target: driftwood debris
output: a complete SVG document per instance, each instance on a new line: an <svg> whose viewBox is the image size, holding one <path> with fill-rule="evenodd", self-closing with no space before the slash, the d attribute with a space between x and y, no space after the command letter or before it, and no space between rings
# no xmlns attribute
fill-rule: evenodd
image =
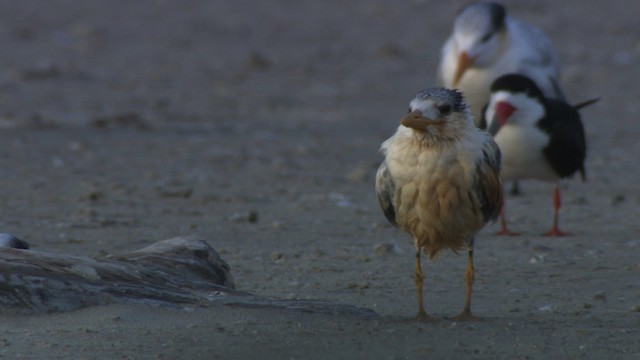
<svg viewBox="0 0 640 360"><path fill-rule="evenodd" d="M229 267L203 239L179 237L158 242L139 250L123 255L100 258L93 258L10 248L0 248L0 306L30 309L36 312L49 311L66 311L88 306L120 301L175 304L190 303L196 304L210 297L234 292L235 287Z"/></svg>
<svg viewBox="0 0 640 360"><path fill-rule="evenodd" d="M161 241L139 250L122 255L97 258L84 257L28 250L28 244L17 239L26 246L0 247L0 311L7 309L38 313L75 310L83 307L120 302L130 302L166 306L205 306L217 303L232 307L253 308L276 308L304 312L371 317L377 316L373 311L327 301L266 299L249 293L237 291L228 265L204 239L195 237L179 237ZM5 241L5 246L17 245L12 241Z"/></svg>

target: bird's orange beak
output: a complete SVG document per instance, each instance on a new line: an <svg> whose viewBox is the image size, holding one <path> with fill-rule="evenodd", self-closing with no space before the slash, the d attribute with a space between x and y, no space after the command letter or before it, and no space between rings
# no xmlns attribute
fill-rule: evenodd
<svg viewBox="0 0 640 360"><path fill-rule="evenodd" d="M456 86L467 69L475 63L475 57L469 57L466 52L462 52L459 56L457 65L453 80L453 86Z"/></svg>
<svg viewBox="0 0 640 360"><path fill-rule="evenodd" d="M416 110L409 113L402 118L400 122L402 125L416 130L425 131L427 126L432 125L440 125L444 124L445 120L435 120L423 117L421 111Z"/></svg>

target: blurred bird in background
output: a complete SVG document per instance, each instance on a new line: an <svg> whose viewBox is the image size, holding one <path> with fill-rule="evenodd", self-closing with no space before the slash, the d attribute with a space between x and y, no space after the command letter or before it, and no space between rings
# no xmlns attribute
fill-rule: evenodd
<svg viewBox="0 0 640 360"><path fill-rule="evenodd" d="M594 99L574 106L567 104L565 100L547 98L533 80L519 74L508 74L497 78L490 88L491 97L481 120L487 122L488 130L502 151L502 175L504 180L525 179L536 179L555 183L553 199L554 211L553 227L544 235L553 236L567 235L558 228L558 214L561 203L558 181L579 172L584 182L586 178L584 163L586 156L586 144L585 135L578 109L591 104L599 99ZM501 216L502 227L499 235L516 235L507 228L503 209Z"/></svg>
<svg viewBox="0 0 640 360"><path fill-rule="evenodd" d="M521 73L535 81L547 97L555 97L553 81L557 82L559 75L559 62L551 41L541 30L532 25L509 16L504 5L487 2L471 3L459 11L454 21L453 32L442 47L440 63L437 72L437 79L440 86L459 89L463 92L478 126L484 129L487 124L480 123L482 108L489 100L489 89L494 80L500 76L509 73ZM511 194L516 195L521 193L516 179L514 179Z"/></svg>
<svg viewBox="0 0 640 360"><path fill-rule="evenodd" d="M452 33L443 46L437 74L439 85L449 88L456 88L463 92L476 121L480 121L481 109L489 100L489 89L494 80L507 73L520 73L533 80L547 97L555 97L555 91L552 81L558 81L559 73L559 62L551 41L541 30L532 25L509 16L504 6L496 3L474 3L461 9L455 18Z"/></svg>

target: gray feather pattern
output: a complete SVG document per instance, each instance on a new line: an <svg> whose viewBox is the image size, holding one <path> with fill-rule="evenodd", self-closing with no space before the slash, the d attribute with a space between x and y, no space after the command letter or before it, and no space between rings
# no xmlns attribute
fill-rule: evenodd
<svg viewBox="0 0 640 360"><path fill-rule="evenodd" d="M395 184L387 167L386 161L383 161L377 172L375 186L379 203L385 216L391 224L397 227L396 216L393 198L395 194Z"/></svg>

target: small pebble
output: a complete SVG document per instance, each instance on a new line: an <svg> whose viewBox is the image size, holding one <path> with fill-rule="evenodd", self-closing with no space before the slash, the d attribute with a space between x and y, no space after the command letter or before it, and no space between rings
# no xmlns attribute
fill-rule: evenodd
<svg viewBox="0 0 640 360"><path fill-rule="evenodd" d="M161 196L167 197L186 198L190 198L194 191L192 187L187 185L182 184L178 182L172 181L166 181L157 184L156 189Z"/></svg>
<svg viewBox="0 0 640 360"><path fill-rule="evenodd" d="M285 259L285 255L282 253L276 252L272 252L270 255L270 259L275 262L278 263L280 263L284 261Z"/></svg>
<svg viewBox="0 0 640 360"><path fill-rule="evenodd" d="M247 64L250 69L259 70L265 70L269 69L272 65L271 61L263 54L259 52L254 51L249 55L248 59Z"/></svg>
<svg viewBox="0 0 640 360"><path fill-rule="evenodd" d="M529 264L533 264L544 263L545 261L545 255L543 254L537 254L535 255L529 259Z"/></svg>
<svg viewBox="0 0 640 360"><path fill-rule="evenodd" d="M404 57L405 53L401 47L401 46L395 43L391 42L387 42L378 48L376 55L380 57L395 58L399 58Z"/></svg>
<svg viewBox="0 0 640 360"><path fill-rule="evenodd" d="M392 253L393 251L394 245L390 243L383 243L381 244L376 244L373 249L374 253L379 254Z"/></svg>
<svg viewBox="0 0 640 360"><path fill-rule="evenodd" d="M29 81L33 81L44 80L59 77L61 73L60 68L55 64L47 60L41 60L34 65L30 68L22 69L19 74L21 80Z"/></svg>
<svg viewBox="0 0 640 360"><path fill-rule="evenodd" d="M640 246L640 240L631 240L627 242L626 245L633 248L638 246L639 244Z"/></svg>
<svg viewBox="0 0 640 360"><path fill-rule="evenodd" d="M254 210L249 210L251 211L247 211L237 212L229 216L228 220L234 222L240 223L244 222L253 223L257 223L258 221L259 215L258 217L258 212Z"/></svg>
<svg viewBox="0 0 640 360"><path fill-rule="evenodd" d="M549 312L553 310L553 306L549 304L547 304L538 308L539 311L544 312Z"/></svg>
<svg viewBox="0 0 640 360"><path fill-rule="evenodd" d="M360 166L349 172L346 176L347 180L357 183L364 182L368 179L368 176L371 172L369 168L365 166Z"/></svg>
<svg viewBox="0 0 640 360"><path fill-rule="evenodd" d="M621 194L619 194L612 197L611 204L613 206L617 206L621 204L625 201L625 196Z"/></svg>
<svg viewBox="0 0 640 360"><path fill-rule="evenodd" d="M606 302L607 299L605 293L601 291L599 292L597 292L593 297L594 300L602 302Z"/></svg>

